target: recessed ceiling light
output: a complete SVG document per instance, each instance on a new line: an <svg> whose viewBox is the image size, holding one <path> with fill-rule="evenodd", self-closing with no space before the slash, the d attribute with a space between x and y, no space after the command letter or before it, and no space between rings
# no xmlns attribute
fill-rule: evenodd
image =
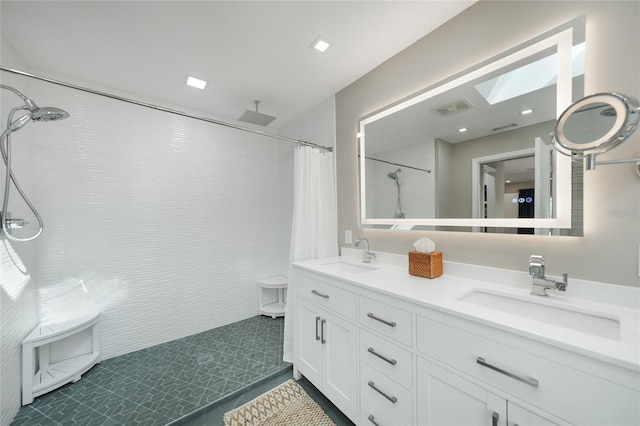
<svg viewBox="0 0 640 426"><path fill-rule="evenodd" d="M204 90L206 86L207 82L207 81L196 78L186 74L186 78L185 83L189 86Z"/></svg>
<svg viewBox="0 0 640 426"><path fill-rule="evenodd" d="M527 115L532 113L533 111L533 109L525 109L521 111L520 110L520 115Z"/></svg>
<svg viewBox="0 0 640 426"><path fill-rule="evenodd" d="M333 44L319 36L313 42L309 47L319 52L323 53Z"/></svg>
<svg viewBox="0 0 640 426"><path fill-rule="evenodd" d="M506 183L511 183L511 180L506 180Z"/></svg>
<svg viewBox="0 0 640 426"><path fill-rule="evenodd" d="M462 127L464 128L460 128L459 127L458 132L462 133L467 131L469 129Z"/></svg>

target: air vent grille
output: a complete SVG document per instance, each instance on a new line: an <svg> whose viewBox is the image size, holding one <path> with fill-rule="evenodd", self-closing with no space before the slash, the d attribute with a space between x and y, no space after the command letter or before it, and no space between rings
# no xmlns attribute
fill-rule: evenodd
<svg viewBox="0 0 640 426"><path fill-rule="evenodd" d="M474 106L469 100L465 98L461 98L453 102L450 102L433 108L433 111L439 115L444 116L448 116L468 110Z"/></svg>

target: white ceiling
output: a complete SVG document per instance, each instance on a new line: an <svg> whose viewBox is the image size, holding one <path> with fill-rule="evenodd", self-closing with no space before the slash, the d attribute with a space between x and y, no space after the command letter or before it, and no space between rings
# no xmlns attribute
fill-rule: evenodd
<svg viewBox="0 0 640 426"><path fill-rule="evenodd" d="M237 120L246 109L254 109L253 99L261 99L260 112L278 117L268 128L277 129L351 83L468 7L476 1L119 1L15 1L1 0L0 9L2 34L33 73L39 73L71 82L83 82L128 93L166 105L231 121ZM210 81L205 91L184 86L186 73ZM318 35L334 44L324 55L308 48Z"/></svg>

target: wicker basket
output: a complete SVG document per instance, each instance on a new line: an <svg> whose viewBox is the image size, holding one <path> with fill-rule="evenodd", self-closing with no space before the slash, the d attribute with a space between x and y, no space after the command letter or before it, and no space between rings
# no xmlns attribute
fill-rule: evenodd
<svg viewBox="0 0 640 426"><path fill-rule="evenodd" d="M409 272L411 275L429 278L435 278L441 276L443 272L442 256L442 252L436 251L429 253L419 252L414 250L409 252Z"/></svg>

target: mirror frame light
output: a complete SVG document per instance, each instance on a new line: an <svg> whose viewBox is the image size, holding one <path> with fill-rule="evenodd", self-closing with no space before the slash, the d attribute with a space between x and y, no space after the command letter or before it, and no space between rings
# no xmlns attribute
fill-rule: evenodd
<svg viewBox="0 0 640 426"><path fill-rule="evenodd" d="M481 227L569 229L572 225L571 220L572 181L571 176L571 159L563 155L557 156L556 173L555 177L558 190L556 201L556 218L523 219L483 218L440 218L382 219L366 218L366 200L365 155L366 137L365 126L389 115L508 66L550 48L557 47L558 67L556 109L556 119L572 102L572 50L577 19L557 28L466 71L450 80L438 83L389 107L362 118L359 122L358 130L359 168L359 218L360 226L370 227L375 225L394 226L400 229L410 229L411 225L416 226L472 227L476 230Z"/></svg>

